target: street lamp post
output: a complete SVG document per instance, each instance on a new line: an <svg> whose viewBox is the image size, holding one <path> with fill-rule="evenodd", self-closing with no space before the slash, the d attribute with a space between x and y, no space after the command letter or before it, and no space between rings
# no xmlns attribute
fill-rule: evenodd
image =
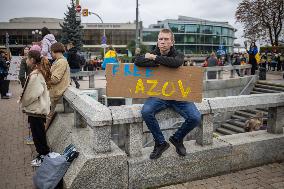
<svg viewBox="0 0 284 189"><path fill-rule="evenodd" d="M9 36L8 31L5 36L6 38L6 49L9 50Z"/></svg>
<svg viewBox="0 0 284 189"><path fill-rule="evenodd" d="M38 41L38 39L39 35L43 34L40 32L42 31L40 31L37 29L32 31L32 35L34 36L34 40L35 38L37 43Z"/></svg>
<svg viewBox="0 0 284 189"><path fill-rule="evenodd" d="M92 14L98 17L103 25L103 23L104 23L102 19L97 13L91 12L89 10L88 14L91 15ZM105 27L103 29L103 40L106 40ZM105 45L103 47L104 51L104 55L105 57L106 46Z"/></svg>
<svg viewBox="0 0 284 189"><path fill-rule="evenodd" d="M138 19L139 13L139 9L138 5L139 7L138 0L136 0L136 48L139 48L139 41L140 43L139 39L140 41L139 34L139 23Z"/></svg>

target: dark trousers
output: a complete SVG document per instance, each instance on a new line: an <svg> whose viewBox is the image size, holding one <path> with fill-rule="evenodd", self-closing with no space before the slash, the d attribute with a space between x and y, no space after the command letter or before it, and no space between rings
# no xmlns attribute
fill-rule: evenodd
<svg viewBox="0 0 284 189"><path fill-rule="evenodd" d="M34 144L39 155L47 155L50 151L49 146L48 148L46 137L45 128L44 124L46 120L45 118L38 117L28 116L28 121L29 121L32 134L33 138Z"/></svg>
<svg viewBox="0 0 284 189"><path fill-rule="evenodd" d="M6 96L6 92L7 94L9 90L9 85L10 81L8 80L4 80L4 78L0 76L1 77L0 80L0 89L1 97L4 96Z"/></svg>
<svg viewBox="0 0 284 189"><path fill-rule="evenodd" d="M251 75L255 75L255 72L257 68L257 64L256 63L252 63L251 71Z"/></svg>
<svg viewBox="0 0 284 189"><path fill-rule="evenodd" d="M0 76L0 89L1 97L6 95L6 93L4 89L4 81L5 81L3 77Z"/></svg>

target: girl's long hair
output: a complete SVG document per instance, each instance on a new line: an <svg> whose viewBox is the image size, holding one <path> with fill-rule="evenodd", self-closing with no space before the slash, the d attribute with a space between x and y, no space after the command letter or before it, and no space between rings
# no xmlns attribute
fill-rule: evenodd
<svg viewBox="0 0 284 189"><path fill-rule="evenodd" d="M50 65L48 59L45 57L40 57L41 55L39 51L31 50L30 50L28 54L29 59L30 58L33 58L34 60L31 70L32 68L32 70L36 69L42 74L44 78L47 85L47 87L49 90L51 86L50 85L51 76Z"/></svg>

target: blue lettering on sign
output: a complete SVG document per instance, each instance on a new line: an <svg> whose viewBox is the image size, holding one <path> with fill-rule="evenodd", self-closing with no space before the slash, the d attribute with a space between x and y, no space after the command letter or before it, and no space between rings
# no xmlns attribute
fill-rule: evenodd
<svg viewBox="0 0 284 189"><path fill-rule="evenodd" d="M149 68L146 68L146 72L145 75L147 78L153 76L153 71L155 71Z"/></svg>
<svg viewBox="0 0 284 189"><path fill-rule="evenodd" d="M139 69L135 64L133 68L133 73L130 69L130 64L126 64L122 65L124 66L123 72L124 71L123 75L125 76L129 76L140 77L142 76L141 73L138 72L140 71ZM155 71L150 68L146 68L145 71L145 77L148 78L154 76L153 72ZM113 64L112 71L112 75L115 76L119 71L119 64Z"/></svg>
<svg viewBox="0 0 284 189"><path fill-rule="evenodd" d="M119 69L119 65L118 64L114 64L112 68L112 73L114 77L119 70L118 67Z"/></svg>
<svg viewBox="0 0 284 189"><path fill-rule="evenodd" d="M135 77L140 76L142 75L138 73L139 71L137 66L135 65L134 64L133 76L137 76Z"/></svg>
<svg viewBox="0 0 284 189"><path fill-rule="evenodd" d="M130 69L130 65L129 64L125 64L124 67L124 76L128 76L133 74L131 72Z"/></svg>

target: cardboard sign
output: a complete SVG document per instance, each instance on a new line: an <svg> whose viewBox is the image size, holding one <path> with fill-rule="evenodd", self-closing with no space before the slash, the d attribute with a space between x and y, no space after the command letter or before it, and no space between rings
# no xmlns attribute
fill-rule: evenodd
<svg viewBox="0 0 284 189"><path fill-rule="evenodd" d="M8 73L7 80L18 80L19 73L21 61L22 59L22 57L18 56L12 56L10 63L10 65Z"/></svg>
<svg viewBox="0 0 284 189"><path fill-rule="evenodd" d="M171 68L163 66L155 67L139 67L133 64L108 64L106 70L106 75L107 83L106 90L107 96L112 97L146 98L152 97L156 97L167 100L189 101L200 102L202 101L203 79L203 68L199 67L182 66L178 68Z"/></svg>

